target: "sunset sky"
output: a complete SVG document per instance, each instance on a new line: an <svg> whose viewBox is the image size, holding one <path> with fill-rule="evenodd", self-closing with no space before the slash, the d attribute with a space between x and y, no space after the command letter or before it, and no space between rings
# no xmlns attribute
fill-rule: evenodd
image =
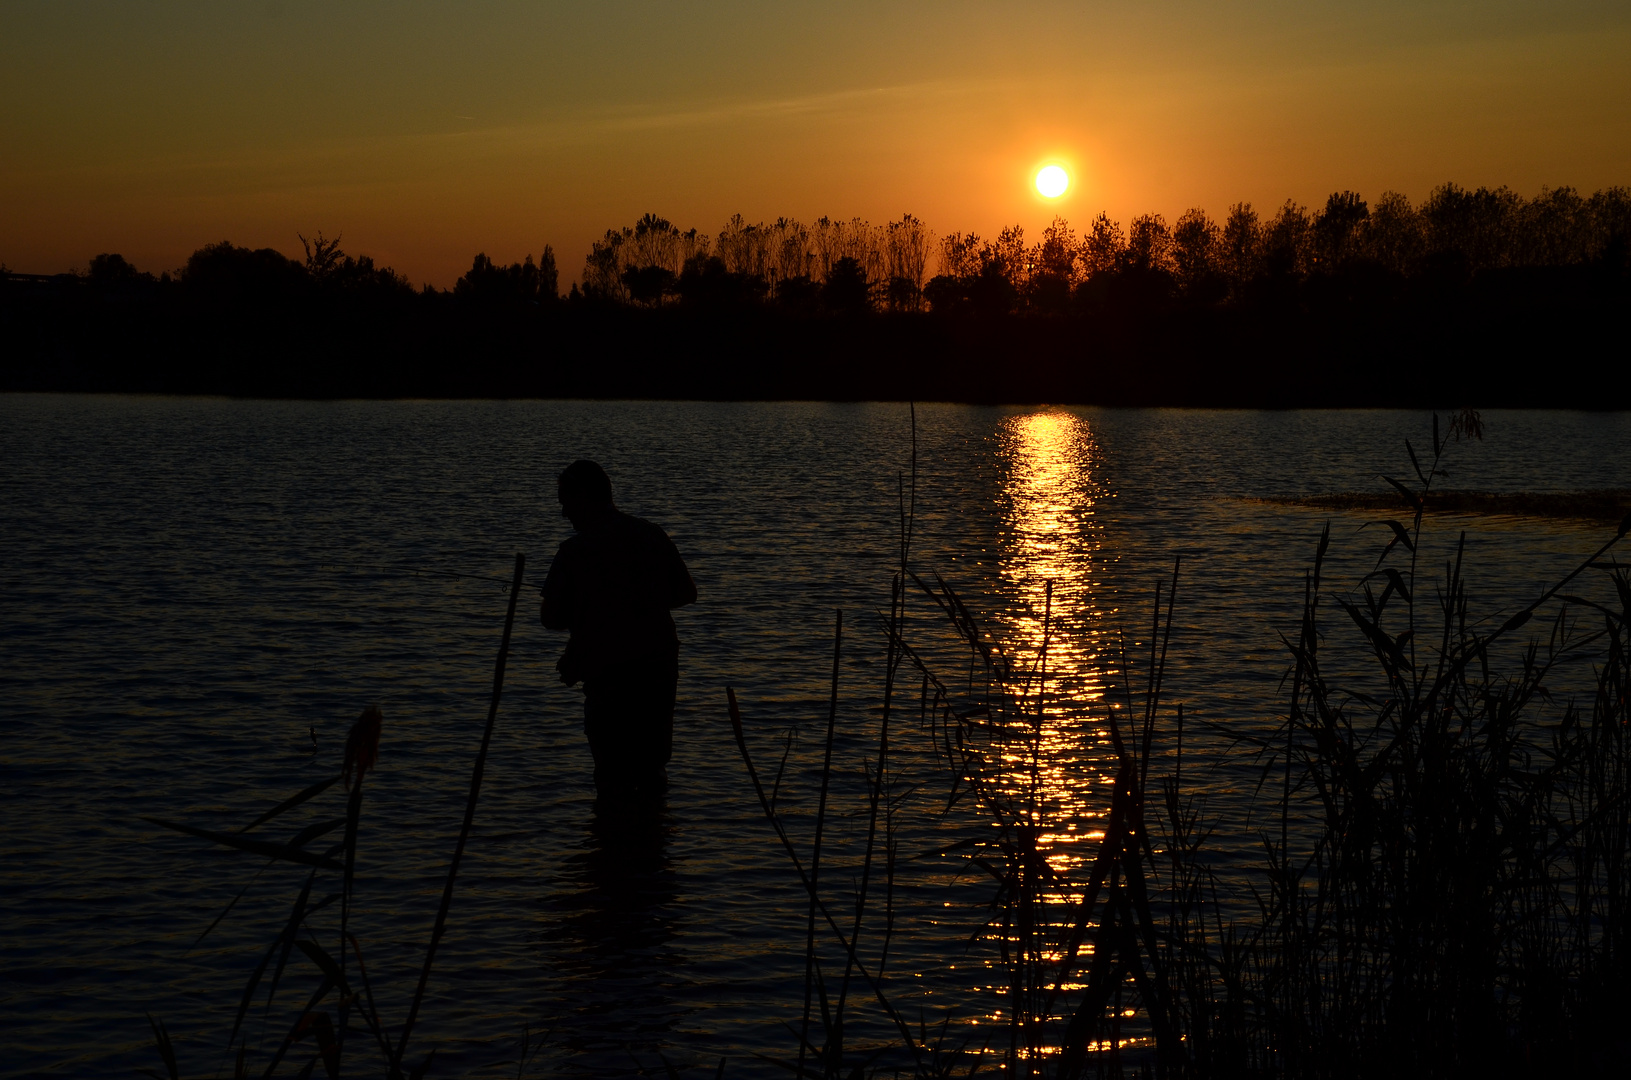
<svg viewBox="0 0 1631 1080"><path fill-rule="evenodd" d="M1372 198L1391 187L1418 199L1436 184L1599 187L1631 183L1631 4L1602 2L1160 3L389 3L0 2L0 260L15 271L60 272L111 250L154 272L179 266L194 247L220 239L299 254L298 233L321 229L419 281L448 287L479 250L505 262L554 244L565 284L578 277L590 239L649 210L712 234L733 211L751 220L859 216L878 223L910 211L939 232L1041 226L1057 211L1081 226L1102 209L1119 218L1200 206L1218 217L1240 199L1271 210L1289 197L1310 205L1345 187ZM1056 203L1037 197L1030 178L1046 160L1067 164L1075 183Z"/></svg>

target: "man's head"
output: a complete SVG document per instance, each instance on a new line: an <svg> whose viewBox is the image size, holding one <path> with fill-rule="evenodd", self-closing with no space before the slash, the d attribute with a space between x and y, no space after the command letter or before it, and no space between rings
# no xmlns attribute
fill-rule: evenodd
<svg viewBox="0 0 1631 1080"><path fill-rule="evenodd" d="M613 505L610 479L597 463L579 458L560 473L558 480L558 494L564 514L575 522L597 512L611 509Z"/></svg>

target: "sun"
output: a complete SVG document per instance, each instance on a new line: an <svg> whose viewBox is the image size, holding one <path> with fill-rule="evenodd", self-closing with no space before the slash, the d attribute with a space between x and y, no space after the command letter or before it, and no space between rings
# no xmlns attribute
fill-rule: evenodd
<svg viewBox="0 0 1631 1080"><path fill-rule="evenodd" d="M1038 172L1035 179L1035 186L1040 194L1048 198L1056 198L1064 194L1068 187L1070 182L1069 176L1065 169L1058 165L1048 165Z"/></svg>

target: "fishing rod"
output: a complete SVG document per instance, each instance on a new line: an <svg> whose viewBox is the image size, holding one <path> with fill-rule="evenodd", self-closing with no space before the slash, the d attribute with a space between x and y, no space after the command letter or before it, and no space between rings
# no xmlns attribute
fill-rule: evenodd
<svg viewBox="0 0 1631 1080"><path fill-rule="evenodd" d="M495 583L507 586L513 584L511 579L494 576L473 574L443 569L391 564L318 562L318 569L328 569L340 571L363 570L374 570L418 576L422 575L474 580ZM524 580L523 584L532 588L543 589L542 583Z"/></svg>
<svg viewBox="0 0 1631 1080"><path fill-rule="evenodd" d="M346 562L319 561L316 566L321 570L350 571L374 570L418 576L423 575L483 581L508 586L512 579L495 576L474 574L437 568L432 568L398 564L381 564ZM775 552L748 551L744 552L703 552L690 554L687 558L691 561L704 561L714 558L761 559L778 557ZM524 580L523 585L541 590L544 586L537 581Z"/></svg>

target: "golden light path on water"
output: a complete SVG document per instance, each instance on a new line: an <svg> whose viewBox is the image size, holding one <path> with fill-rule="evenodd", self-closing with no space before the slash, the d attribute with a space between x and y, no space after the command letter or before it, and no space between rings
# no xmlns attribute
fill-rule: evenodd
<svg viewBox="0 0 1631 1080"><path fill-rule="evenodd" d="M1100 838L1092 823L1107 812L1113 772L1106 763L1109 752L1104 725L1106 675L1111 667L1109 612L1102 603L1100 571L1103 529L1100 507L1106 496L1096 478L1097 450L1087 419L1065 411L1043 411L1006 418L997 434L1003 540L998 572L1008 601L1004 632L1011 655L1041 672L1045 711L1036 761L1016 752L1005 759L1016 781L1028 784L1034 767L1039 795L1039 841L1055 870L1069 876L1082 859L1076 852L1081 841Z"/></svg>
<svg viewBox="0 0 1631 1080"><path fill-rule="evenodd" d="M1097 823L1107 815L1115 771L1106 721L1110 680L1117 673L1116 609L1108 604L1101 575L1105 558L1103 504L1110 496L1097 477L1098 451L1088 420L1069 412L1048 410L1008 417L996 433L1001 531L999 578L1003 595L1002 638L1008 656L1041 681L1044 716L1034 755L1017 742L1004 756L1004 785L1010 795L1030 804L1039 831L1037 841L1051 867L1068 882L1064 889L1045 893L1042 900L1061 912L1056 927L1067 917L1063 905L1080 901L1080 874L1104 833ZM1010 988L994 983L984 988L998 1000L982 1022L1006 1023ZM1124 1048L1148 1042L1144 1037L1113 1037L1114 1046ZM1068 980L1061 988L1068 992L1082 989L1080 981ZM1094 1040L1089 1050L1110 1049L1111 1041ZM1039 1047L1045 1057L1059 1048Z"/></svg>

